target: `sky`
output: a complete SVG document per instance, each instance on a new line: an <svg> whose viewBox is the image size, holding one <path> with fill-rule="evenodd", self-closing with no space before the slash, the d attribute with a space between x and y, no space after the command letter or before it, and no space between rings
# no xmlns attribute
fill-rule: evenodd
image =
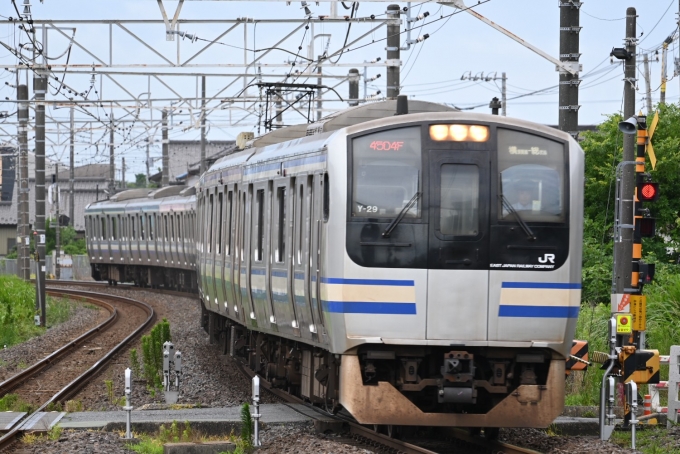
<svg viewBox="0 0 680 454"><path fill-rule="evenodd" d="M507 76L507 115L546 124L558 124L557 72L551 63L468 14L451 8L433 2L410 4L414 15L426 12L430 15L417 23L412 38L429 33L428 39L401 52L401 93L415 99L447 103L463 108L481 105L474 112L489 112L488 103L494 95L500 97L500 81L461 80L462 75ZM623 69L619 63L610 64L610 49L623 46L626 7L637 8L638 49L649 54L653 104L659 101L661 76L661 42L677 31L678 0L585 1L581 8L580 52L583 70L581 74L579 124L596 124L622 108ZM151 157L160 156L158 119L162 108L172 107L170 140L197 140L200 136L197 113L200 101L193 99L181 104L171 103L178 93L185 98L197 98L197 77L166 77L164 83L140 75L117 77L117 84L98 73L92 86L87 67L81 75L67 74L65 82L79 92L88 92L88 100L120 100L128 109L113 108L114 118L123 118L116 131L117 159L125 155L132 174L143 170L146 139L152 140ZM92 54L74 46L68 55L68 36L74 32L62 27L63 35L51 30L48 34L48 54L55 65L66 61L87 66L99 58L107 62L111 50L116 64L162 64L162 59L123 30L114 27L114 40L109 51L108 26L76 24L75 39ZM489 0L475 6L475 10L554 57L559 57L559 2L544 0ZM221 97L244 97L244 85L241 80L218 94L231 80L226 75L242 69L223 67L187 67L180 70L153 67L151 71L208 71L207 96L214 97L208 119L208 140L231 140L241 131L257 131L257 116L250 102L233 102L230 109L222 109ZM34 19L162 19L156 0L31 0ZM190 63L207 65L235 63L261 55L254 50L270 47L300 24L249 24L246 43L242 27L224 36L220 41ZM232 19L243 16L258 19L303 19L305 14L298 2L246 1L186 1L180 14L180 19ZM77 163L108 162L107 109L94 106L78 110ZM274 77L291 71L290 60L297 60L297 68L302 68L313 31L302 28L261 60L284 67L262 66L266 81L282 80ZM363 71L362 62L385 58L385 28L369 34L343 54L339 63L347 66L323 69L329 74L344 76L351 66ZM346 34L350 42L369 30L370 24L355 23L347 35L347 24L315 24L315 54L321 53L328 42L329 54L342 47ZM127 24L126 28L173 62L177 56L177 41L166 42L163 25ZM195 43L188 39L180 41L182 62L231 25L188 24L185 31L200 37ZM1 100L17 98L13 86L17 75L1 69L18 61L8 50L0 47L0 111L15 112L15 105ZM10 0L4 0L0 9L0 40L12 47L28 41L6 17L17 16ZM54 159L68 162L68 141L64 125L47 125L52 140L46 153ZM666 102L679 102L680 77L674 76L674 61L678 56L677 36L668 49ZM385 95L385 67L367 68L368 77L383 76L368 85L368 94ZM357 17L382 16L389 2L360 2ZM636 110L646 111L642 58L639 54ZM7 142L16 131L15 118L0 120L0 142ZM64 102L69 96L55 80L47 100ZM48 115L60 121L68 122L68 108L48 107ZM329 3L308 3L313 16L330 13ZM336 98L324 104L325 109L339 109L347 105ZM165 0L166 9L171 16L178 2ZM340 96L347 96L346 81L336 87ZM296 114L287 116L286 122L297 123L303 118ZM326 85L337 85L338 79L323 79ZM249 87L247 95L257 96L257 88ZM142 100L152 98L152 110ZM339 14L348 14L339 4ZM58 68L52 73L62 79ZM143 74L143 67L132 70Z"/></svg>

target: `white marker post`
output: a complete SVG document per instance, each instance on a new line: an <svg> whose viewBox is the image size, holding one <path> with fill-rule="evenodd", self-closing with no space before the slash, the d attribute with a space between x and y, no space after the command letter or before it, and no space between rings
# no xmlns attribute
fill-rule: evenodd
<svg viewBox="0 0 680 454"><path fill-rule="evenodd" d="M258 447L260 446L259 435L259 420L261 416L259 412L260 390L260 380L258 375L255 375L252 380L253 404L255 412L252 416L254 420L254 441L253 446Z"/></svg>
<svg viewBox="0 0 680 454"><path fill-rule="evenodd" d="M131 372L130 368L126 368L125 373L125 393L126 405L124 408L127 414L126 419L126 435L125 439L129 440L133 438L131 431L131 412L133 408L130 404L131 390Z"/></svg>

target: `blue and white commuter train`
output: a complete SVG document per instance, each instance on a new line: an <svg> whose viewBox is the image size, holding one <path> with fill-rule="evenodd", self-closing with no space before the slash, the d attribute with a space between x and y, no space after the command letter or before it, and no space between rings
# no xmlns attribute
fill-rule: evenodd
<svg viewBox="0 0 680 454"><path fill-rule="evenodd" d="M499 116L461 112L433 103L410 101L409 114L395 115L395 100L353 107L315 123L274 130L218 161L190 188L164 188L152 193L124 192L110 200L94 203L87 210L87 238L94 275L100 279L191 290L197 286L204 310L204 326L225 353L245 357L253 369L276 385L333 411L343 407L362 423L393 426L546 427L564 409L565 359L569 354L580 304L584 153L572 136L547 126Z"/></svg>

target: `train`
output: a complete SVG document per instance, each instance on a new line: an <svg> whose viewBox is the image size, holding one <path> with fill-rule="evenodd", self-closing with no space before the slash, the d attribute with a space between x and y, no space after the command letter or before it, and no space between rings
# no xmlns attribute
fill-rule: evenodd
<svg viewBox="0 0 680 454"><path fill-rule="evenodd" d="M271 383L331 412L345 409L360 423L389 427L414 426L448 426L483 428L491 434L500 427L547 427L564 410L565 364L569 356L580 306L583 215L584 153L573 136L545 125L507 117L459 111L441 104L402 99L353 106L312 123L281 128L242 142L236 150L215 162L194 185L128 190L89 205L86 211L87 246L94 279L197 292L202 304L202 326L225 355L239 356Z"/></svg>

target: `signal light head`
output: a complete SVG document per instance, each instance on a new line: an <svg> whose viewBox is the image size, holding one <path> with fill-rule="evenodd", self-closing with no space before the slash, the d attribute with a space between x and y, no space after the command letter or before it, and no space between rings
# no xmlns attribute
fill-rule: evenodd
<svg viewBox="0 0 680 454"><path fill-rule="evenodd" d="M642 202L649 202L656 201L659 197L659 184L652 182L645 182L639 184L637 188L637 195L638 199Z"/></svg>

